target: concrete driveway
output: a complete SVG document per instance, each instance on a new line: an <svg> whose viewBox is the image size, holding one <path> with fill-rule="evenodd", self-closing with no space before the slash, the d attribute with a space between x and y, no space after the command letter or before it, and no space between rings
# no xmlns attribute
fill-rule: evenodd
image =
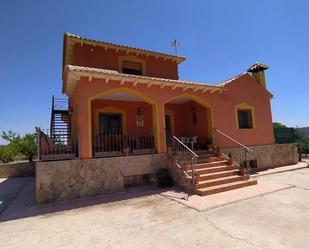
<svg viewBox="0 0 309 249"><path fill-rule="evenodd" d="M133 248L254 248L309 248L309 191L309 168L294 171L259 177L259 181L265 180L288 184L293 184L292 188L264 195L224 206L204 212L198 212L166 198L157 192L147 191L116 198L110 197L109 201L104 197L81 200L73 203L65 203L41 207L28 207L18 211L21 207L18 198L6 209L0 217L3 221L0 225L0 248ZM24 215L16 216L16 213ZM29 189L33 188L30 183Z"/></svg>

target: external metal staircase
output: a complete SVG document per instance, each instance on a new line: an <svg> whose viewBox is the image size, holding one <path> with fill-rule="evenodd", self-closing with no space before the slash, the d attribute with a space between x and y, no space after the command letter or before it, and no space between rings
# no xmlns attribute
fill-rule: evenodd
<svg viewBox="0 0 309 249"><path fill-rule="evenodd" d="M52 100L51 116L50 129L45 129L37 128L38 140L38 148L39 160L55 160L70 159L75 157L77 152L77 148L76 144L72 141L71 119L71 115L69 110L68 101L69 100L56 98L55 99L53 95Z"/></svg>

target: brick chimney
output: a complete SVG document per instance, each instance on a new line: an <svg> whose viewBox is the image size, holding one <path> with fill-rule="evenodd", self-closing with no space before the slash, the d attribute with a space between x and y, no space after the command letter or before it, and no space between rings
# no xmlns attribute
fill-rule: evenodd
<svg viewBox="0 0 309 249"><path fill-rule="evenodd" d="M269 68L266 64L262 64L262 63L257 62L251 66L247 71L247 72L251 73L253 78L260 84L266 88L265 76L264 71L268 69Z"/></svg>

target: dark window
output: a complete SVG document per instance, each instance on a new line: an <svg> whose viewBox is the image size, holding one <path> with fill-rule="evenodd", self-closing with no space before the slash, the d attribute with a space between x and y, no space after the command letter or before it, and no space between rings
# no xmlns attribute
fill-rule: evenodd
<svg viewBox="0 0 309 249"><path fill-rule="evenodd" d="M100 113L99 116L99 126L100 132L101 134L105 134L113 132L117 133L121 133L122 129L121 122L121 114L106 114Z"/></svg>
<svg viewBox="0 0 309 249"><path fill-rule="evenodd" d="M123 61L122 64L122 72L126 74L142 75L142 64L140 63L128 61Z"/></svg>
<svg viewBox="0 0 309 249"><path fill-rule="evenodd" d="M253 127L252 115L252 111L250 110L238 110L238 121L239 129L252 129Z"/></svg>

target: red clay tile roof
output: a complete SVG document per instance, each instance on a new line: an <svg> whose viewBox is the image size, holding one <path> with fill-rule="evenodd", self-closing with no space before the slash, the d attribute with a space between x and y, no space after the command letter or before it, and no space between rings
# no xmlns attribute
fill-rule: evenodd
<svg viewBox="0 0 309 249"><path fill-rule="evenodd" d="M178 80L162 78L153 77L145 76L135 75L120 73L117 71L104 69L85 67L79 66L67 65L65 68L65 75L68 75L70 73L78 73L81 77L82 75L89 76L98 77L121 79L127 81L137 82L144 84L150 84L171 87L177 87L205 91L207 90L215 92L220 92L224 91L223 85L217 85L199 82L188 81L184 80ZM63 88L64 92L67 91ZM68 81L65 78L64 81Z"/></svg>
<svg viewBox="0 0 309 249"><path fill-rule="evenodd" d="M179 63L183 62L186 58L187 57L175 55L159 52L145 49L133 47L122 45L112 43L108 42L100 41L93 39L86 38L70 33L66 32L64 35L66 37L75 39L99 44L103 46L109 46L116 47L128 50L132 50L132 52L136 52L143 53L158 55L166 57L171 57L169 58L174 59Z"/></svg>

